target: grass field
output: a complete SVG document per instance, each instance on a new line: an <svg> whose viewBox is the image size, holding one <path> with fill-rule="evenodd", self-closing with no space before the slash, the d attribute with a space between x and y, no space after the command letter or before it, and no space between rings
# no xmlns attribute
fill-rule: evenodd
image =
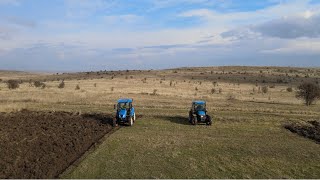
<svg viewBox="0 0 320 180"><path fill-rule="evenodd" d="M0 83L0 112L16 111L26 108L31 110L44 111L96 112L113 113L113 105L119 97L130 97L134 99L136 110L139 117L133 127L123 127L109 136L80 162L69 168L61 177L66 178L320 178L320 147L316 142L299 136L283 128L284 123L297 122L320 119L320 106L316 104L309 107L304 106L302 101L295 98L295 92L287 92L287 87L295 87L302 81L320 81L319 69L295 69L270 67L266 68L258 67L253 68L237 67L224 68L202 68L157 71L111 72L100 74L92 73L73 74L28 76L23 78L24 83L16 90L8 90L4 83ZM197 126L190 125L187 118L191 100L202 99L207 101L209 114L213 117L214 121L212 126L201 125ZM31 87L27 80L35 78L41 80L46 80L46 89ZM61 89L57 88L59 83L58 79L65 79L66 88ZM268 92L262 94L261 87L268 86ZM80 85L80 90L75 90L76 85Z"/></svg>

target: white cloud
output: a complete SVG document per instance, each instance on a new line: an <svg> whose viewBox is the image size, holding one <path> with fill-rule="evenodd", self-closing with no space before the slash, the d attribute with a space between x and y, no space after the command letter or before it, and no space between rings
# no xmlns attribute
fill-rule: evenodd
<svg viewBox="0 0 320 180"><path fill-rule="evenodd" d="M107 24L129 24L136 23L143 20L143 17L137 15L131 14L126 14L122 15L113 15L105 16L104 19L105 20Z"/></svg>
<svg viewBox="0 0 320 180"><path fill-rule="evenodd" d="M293 40L287 43L288 44L284 46L279 48L267 50L263 50L261 51L262 53L271 54L309 54L320 55L320 39L315 39L317 40L310 41L310 39L301 39L297 40Z"/></svg>
<svg viewBox="0 0 320 180"><path fill-rule="evenodd" d="M68 18L85 18L92 15L97 12L100 11L105 10L109 8L113 7L117 4L115 1L107 0L65 0L65 4L67 9L67 13L66 14Z"/></svg>
<svg viewBox="0 0 320 180"><path fill-rule="evenodd" d="M0 5L16 5L14 6L20 5L20 1L18 0L0 0Z"/></svg>

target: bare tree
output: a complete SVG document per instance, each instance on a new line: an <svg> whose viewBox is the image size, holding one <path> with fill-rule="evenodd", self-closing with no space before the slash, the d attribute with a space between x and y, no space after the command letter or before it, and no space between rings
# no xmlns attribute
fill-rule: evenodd
<svg viewBox="0 0 320 180"><path fill-rule="evenodd" d="M306 105L309 106L318 99L320 99L320 87L317 85L313 83L304 83L298 86L298 90L296 96L296 97L304 100Z"/></svg>

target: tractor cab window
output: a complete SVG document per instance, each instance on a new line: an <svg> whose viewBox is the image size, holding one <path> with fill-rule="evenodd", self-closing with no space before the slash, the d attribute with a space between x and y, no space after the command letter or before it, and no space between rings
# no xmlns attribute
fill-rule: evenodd
<svg viewBox="0 0 320 180"><path fill-rule="evenodd" d="M195 106L194 106L196 111L205 111L206 109L205 104L195 104Z"/></svg>
<svg viewBox="0 0 320 180"><path fill-rule="evenodd" d="M118 109L128 109L129 107L129 103L119 103L118 105Z"/></svg>

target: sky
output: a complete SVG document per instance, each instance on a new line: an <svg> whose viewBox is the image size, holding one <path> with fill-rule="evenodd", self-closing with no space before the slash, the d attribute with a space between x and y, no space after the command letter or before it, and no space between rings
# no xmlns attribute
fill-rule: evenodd
<svg viewBox="0 0 320 180"><path fill-rule="evenodd" d="M247 66L291 66L320 67L320 0L52 0L48 1L38 0L0 0L0 69L28 71L83 71L106 70L147 69L162 69L179 67L240 65Z"/></svg>

